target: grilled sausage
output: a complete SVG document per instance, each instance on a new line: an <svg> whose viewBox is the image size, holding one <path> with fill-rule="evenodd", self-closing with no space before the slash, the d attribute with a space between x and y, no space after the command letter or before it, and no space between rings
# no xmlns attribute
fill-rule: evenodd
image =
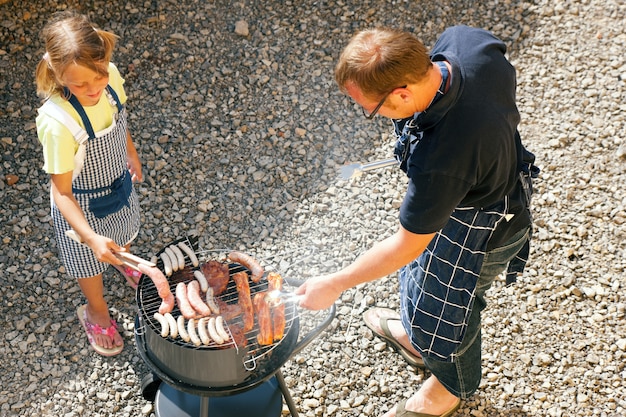
<svg viewBox="0 0 626 417"><path fill-rule="evenodd" d="M182 315L187 319L192 319L196 317L196 313L194 309L191 305L188 298L187 291L187 286L182 282L178 282L176 289L176 299L180 310Z"/></svg>
<svg viewBox="0 0 626 417"><path fill-rule="evenodd" d="M206 317L204 317L198 320L198 333L202 342L202 344L207 345L209 345L211 341L208 330L207 325L207 321L208 321Z"/></svg>
<svg viewBox="0 0 626 417"><path fill-rule="evenodd" d="M205 303L202 299L200 295L200 285L198 281L193 280L187 284L187 298L192 308L201 316L207 316L211 314L211 309Z"/></svg>
<svg viewBox="0 0 626 417"><path fill-rule="evenodd" d="M171 291L167 279L159 269L155 267L150 267L146 265L140 263L137 268L144 274L150 277L154 284L160 297L164 300Z"/></svg>
<svg viewBox="0 0 626 417"><path fill-rule="evenodd" d="M170 292L167 297L163 299L160 306L158 311L159 313L164 315L167 313L171 313L173 310L175 306L175 299L174 295Z"/></svg>
<svg viewBox="0 0 626 417"><path fill-rule="evenodd" d="M173 244L169 246L169 247L175 255L177 260L178 265L178 269L182 270L185 266L185 259L183 254L181 250L178 246Z"/></svg>
<svg viewBox="0 0 626 417"><path fill-rule="evenodd" d="M166 277L167 276L171 276L172 272L172 262L168 254L165 251L160 254L160 257L163 263Z"/></svg>
<svg viewBox="0 0 626 417"><path fill-rule="evenodd" d="M202 271L198 270L194 270L194 276L199 283L200 284L200 288L202 292L207 292L208 286L208 282Z"/></svg>
<svg viewBox="0 0 626 417"><path fill-rule="evenodd" d="M168 256L170 260L171 264L172 271L174 272L178 271L179 268L179 264L176 256L170 247L165 247L164 251Z"/></svg>
<svg viewBox="0 0 626 417"><path fill-rule="evenodd" d="M183 242L179 242L178 245L187 255L191 261L193 266L196 267L199 265L199 261L194 252L190 247Z"/></svg>
<svg viewBox="0 0 626 417"><path fill-rule="evenodd" d="M208 331L209 335L216 343L220 345L224 343L225 341L217 331L216 326L216 318L211 316L208 320Z"/></svg>
<svg viewBox="0 0 626 417"><path fill-rule="evenodd" d="M165 317L162 314L158 313L154 313L154 319L160 324L161 328L161 335L164 339L165 338L169 335L169 324Z"/></svg>
<svg viewBox="0 0 626 417"><path fill-rule="evenodd" d="M230 339L230 335L229 334L226 330L224 320L222 316L217 316L215 320L215 324L216 330L218 334L224 341L228 341Z"/></svg>
<svg viewBox="0 0 626 417"><path fill-rule="evenodd" d="M177 328L181 339L182 339L186 342L190 342L190 337L187 331L186 330L184 317L181 314L177 319Z"/></svg>
<svg viewBox="0 0 626 417"><path fill-rule="evenodd" d="M220 309L218 304L215 298L214 297L214 292L212 287L208 287L206 291L206 295L205 297L207 306L211 309L212 313L216 314L220 314Z"/></svg>
<svg viewBox="0 0 626 417"><path fill-rule="evenodd" d="M188 320L187 325L187 331L191 341L194 345L199 346L203 343L196 332L195 325L195 320L192 318Z"/></svg>
<svg viewBox="0 0 626 417"><path fill-rule="evenodd" d="M175 339L178 335L178 328L177 323L172 314L168 312L163 315L167 322L168 322L169 328L169 336Z"/></svg>
<svg viewBox="0 0 626 417"><path fill-rule="evenodd" d="M244 266L249 269L251 273L251 277L252 281L256 283L260 281L264 273L264 270L257 260L256 260L251 256L242 252L236 251L232 251L228 254L228 258L232 261L240 264Z"/></svg>

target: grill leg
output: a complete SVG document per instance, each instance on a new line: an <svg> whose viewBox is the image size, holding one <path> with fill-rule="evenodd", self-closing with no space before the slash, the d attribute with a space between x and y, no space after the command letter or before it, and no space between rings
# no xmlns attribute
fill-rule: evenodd
<svg viewBox="0 0 626 417"><path fill-rule="evenodd" d="M300 417L297 411L296 406L285 383L284 379L280 370L275 374L279 387L281 390L283 397L292 417Z"/></svg>

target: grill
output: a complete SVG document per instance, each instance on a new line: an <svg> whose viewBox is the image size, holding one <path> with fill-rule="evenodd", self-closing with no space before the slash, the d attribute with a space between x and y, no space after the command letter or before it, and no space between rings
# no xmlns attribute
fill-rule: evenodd
<svg viewBox="0 0 626 417"><path fill-rule="evenodd" d="M256 322L252 329L244 333L242 316L231 317L224 321L230 337L229 342L219 345L214 342L197 346L180 338L162 337L160 324L154 317L162 301L152 280L143 274L137 289L138 315L135 322L135 335L137 348L142 358L153 372L142 381L142 393L146 399L155 400L155 415L194 415L207 416L211 406L219 414L215 407L229 403L228 412L217 416L279 415L281 409L280 392L288 406L292 416L297 417L297 411L283 380L280 369L291 356L305 347L330 324L335 314L334 305L320 324L299 340L300 324L297 304L288 301L284 301L285 327L282 338L269 345L260 345L257 340L259 328ZM230 278L226 290L217 297L222 306L235 306L239 300L239 294L231 275L243 271L249 272L246 267L237 263L228 262ZM201 264L210 260L226 262L228 250L217 250L205 251L197 249L197 238L188 237L175 242L184 241L196 254ZM184 270L173 273L168 279L172 294L178 282L187 282L194 279L191 263L187 260ZM269 282L264 278L257 283L249 280L251 299L257 293L267 291ZM255 408L248 410L242 410L239 415L235 409L245 403ZM177 304L171 314L175 317L182 315ZM159 259L156 265L163 271L163 262ZM264 406L270 414L259 414ZM209 408L209 397L214 397Z"/></svg>

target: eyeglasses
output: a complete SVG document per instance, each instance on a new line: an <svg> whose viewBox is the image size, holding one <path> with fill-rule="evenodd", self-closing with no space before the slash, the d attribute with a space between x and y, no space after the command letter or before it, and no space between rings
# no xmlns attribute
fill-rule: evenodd
<svg viewBox="0 0 626 417"><path fill-rule="evenodd" d="M398 88L406 88L407 86L408 85L403 85L405 86L397 87L387 93L381 100L372 112L368 114L364 107L361 108L364 116L366 119L371 120L375 116L386 100L390 94Z"/></svg>

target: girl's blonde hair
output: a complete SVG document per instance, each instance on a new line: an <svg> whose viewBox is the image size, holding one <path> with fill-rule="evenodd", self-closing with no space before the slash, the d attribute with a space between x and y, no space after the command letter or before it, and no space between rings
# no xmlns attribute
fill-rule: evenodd
<svg viewBox="0 0 626 417"><path fill-rule="evenodd" d="M68 66L75 64L88 68L95 72L104 76L108 76L108 65L118 37L113 33L98 29L89 21L88 17L74 12L62 12L54 17L43 29L42 36L45 46L46 52L36 68L36 76L37 94L45 99L56 93L64 96L61 79Z"/></svg>
<svg viewBox="0 0 626 417"><path fill-rule="evenodd" d="M396 88L421 81L432 66L428 52L423 43L410 33L387 28L377 28L359 32L350 41L343 51L335 68L335 79L340 89L345 92L346 84L350 82L355 84L364 95L374 98L379 98Z"/></svg>

